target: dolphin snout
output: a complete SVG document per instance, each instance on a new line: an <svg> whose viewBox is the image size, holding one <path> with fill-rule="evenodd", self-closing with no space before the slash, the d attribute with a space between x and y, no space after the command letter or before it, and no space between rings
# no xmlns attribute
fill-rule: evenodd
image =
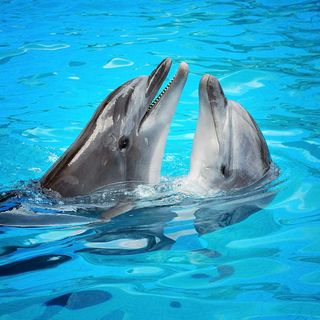
<svg viewBox="0 0 320 320"><path fill-rule="evenodd" d="M181 74L182 75L185 77L187 76L189 71L189 67L187 63L183 61L183 62L180 63L179 67L179 71Z"/></svg>
<svg viewBox="0 0 320 320"><path fill-rule="evenodd" d="M227 106L227 100L224 93L222 88L218 79L211 75L207 74L201 78L200 85L200 91L202 90L206 91L207 96L211 107L214 108L222 108Z"/></svg>
<svg viewBox="0 0 320 320"><path fill-rule="evenodd" d="M159 89L166 78L168 74L172 64L172 62L171 58L165 58L150 75L148 78L148 86L146 92L146 96L151 96L152 99L156 93Z"/></svg>

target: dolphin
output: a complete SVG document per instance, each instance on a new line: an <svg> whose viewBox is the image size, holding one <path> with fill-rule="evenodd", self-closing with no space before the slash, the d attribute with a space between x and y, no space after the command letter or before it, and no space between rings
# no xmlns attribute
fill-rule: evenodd
<svg viewBox="0 0 320 320"><path fill-rule="evenodd" d="M161 62L155 70L148 76L141 76L128 81L113 91L100 105L87 125L76 140L40 180L40 187L58 192L63 197L71 197L85 195L110 184L127 181L140 183L155 184L159 182L162 159L170 124L188 75L188 65L182 62L173 78L155 99L156 94L167 77L172 64L171 59L167 58Z"/></svg>
<svg viewBox="0 0 320 320"><path fill-rule="evenodd" d="M210 75L204 75L201 79L199 86L199 100L200 108L198 121L192 149L190 169L188 177L188 181L195 181L199 186L205 190L224 191L232 189L238 189L249 186L259 181L268 173L272 162L267 144L257 124L250 114L237 102L229 100L226 98L219 82L216 78Z"/></svg>

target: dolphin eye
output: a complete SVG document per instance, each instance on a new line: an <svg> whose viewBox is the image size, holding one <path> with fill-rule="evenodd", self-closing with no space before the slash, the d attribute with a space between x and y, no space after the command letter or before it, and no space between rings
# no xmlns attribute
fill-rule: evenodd
<svg viewBox="0 0 320 320"><path fill-rule="evenodd" d="M119 139L118 144L120 151L124 151L128 148L129 144L129 138L125 136L123 136Z"/></svg>
<svg viewBox="0 0 320 320"><path fill-rule="evenodd" d="M223 176L226 176L227 172L227 169L225 165L223 164L222 164L220 169Z"/></svg>

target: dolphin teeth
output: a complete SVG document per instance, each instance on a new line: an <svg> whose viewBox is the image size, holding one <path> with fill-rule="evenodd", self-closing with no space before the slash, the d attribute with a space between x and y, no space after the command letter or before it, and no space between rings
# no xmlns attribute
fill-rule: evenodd
<svg viewBox="0 0 320 320"><path fill-rule="evenodd" d="M162 97L166 92L173 82L175 78L175 75L169 82L167 85L158 96L149 106L147 110L147 113L151 111L157 104Z"/></svg>

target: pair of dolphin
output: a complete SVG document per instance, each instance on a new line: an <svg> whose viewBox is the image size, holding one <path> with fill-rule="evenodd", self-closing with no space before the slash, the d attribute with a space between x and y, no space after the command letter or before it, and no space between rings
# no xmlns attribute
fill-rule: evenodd
<svg viewBox="0 0 320 320"><path fill-rule="evenodd" d="M67 151L40 180L41 187L54 190L64 197L71 197L87 194L105 186L119 182L131 182L153 184L159 183L162 159L171 121L188 76L188 65L182 61L174 77L155 99L157 93L168 75L172 62L169 58L161 62L151 74L130 80L112 92L100 105L83 131ZM268 148L264 138L256 123L245 109L238 103L227 100L217 79L210 75L203 75L199 85L200 113L193 145L190 170L188 180L195 181L204 189L226 190L248 186L259 180L268 172L271 162Z"/></svg>

